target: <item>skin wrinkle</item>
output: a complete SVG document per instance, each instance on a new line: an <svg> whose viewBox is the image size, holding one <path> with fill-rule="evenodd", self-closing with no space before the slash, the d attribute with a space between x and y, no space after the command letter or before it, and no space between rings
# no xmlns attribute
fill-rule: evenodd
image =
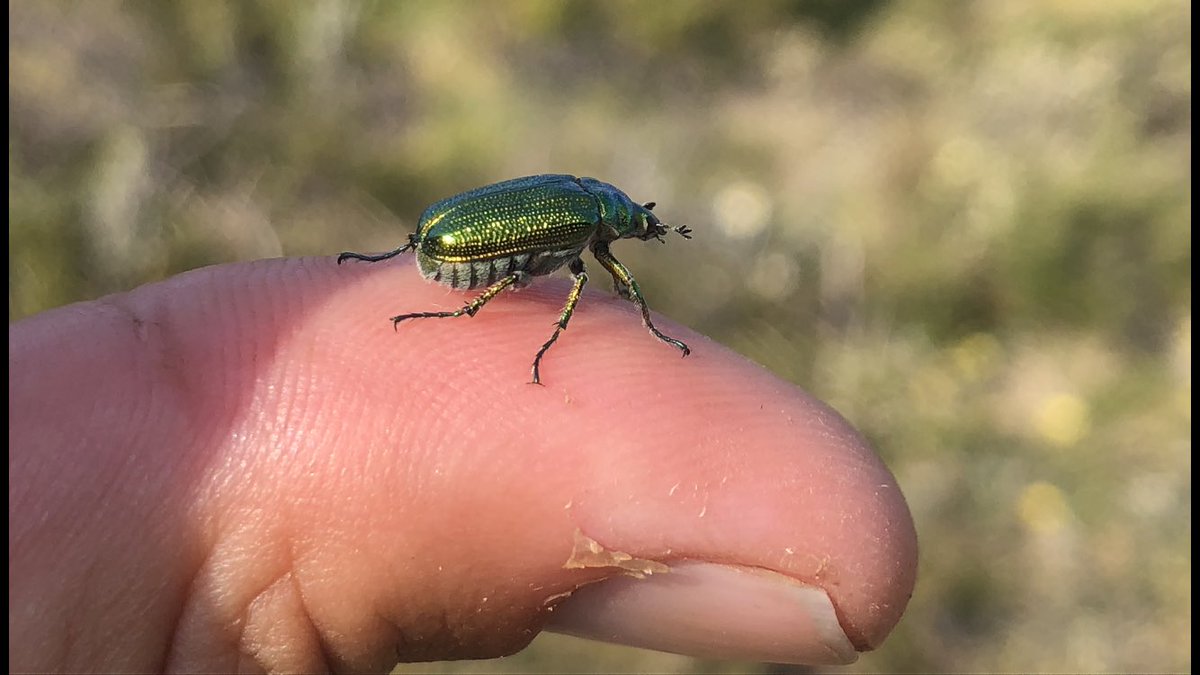
<svg viewBox="0 0 1200 675"><path fill-rule="evenodd" d="M392 642L394 651L399 661L432 660L443 649L468 652L477 646L470 632L461 633L453 629L454 622L446 612L437 612L430 615L422 615L416 625L420 626L420 632L414 636L412 628L407 629L399 619L389 617L376 608L373 613L385 625L391 628L391 635L388 639ZM374 670L378 668L359 668L356 670ZM425 653L429 653L429 659L420 657ZM377 660L383 662L381 657Z"/></svg>
<svg viewBox="0 0 1200 675"><path fill-rule="evenodd" d="M178 339L178 328L169 308L156 301L146 302L135 296L113 296L107 304L131 318L136 328L134 332L140 343L139 355L150 368L145 382L149 388L146 399L160 403L166 398L175 404L171 408L178 433L203 441L202 432L208 425L196 423L196 416L203 414L202 400L198 398L196 384L185 375L186 371L183 367L185 351Z"/></svg>
<svg viewBox="0 0 1200 675"><path fill-rule="evenodd" d="M319 635L326 662L336 665L335 670L351 670L356 671L377 670L382 647L366 652L360 652L355 655L344 654L337 645L346 643L347 636L334 633L330 633L330 629L313 620L314 625ZM313 553L297 559L295 579L305 598L305 611L311 616L316 616L317 612L309 598L304 579L312 578L314 574L303 560L313 560L315 564L329 557L329 552L319 547ZM378 634L379 646L393 640L398 631L402 632L402 624L397 620L383 620L380 606L374 604L374 598L371 602L373 616L381 619L381 625L386 627L386 637ZM363 564L373 569L377 559L371 553L371 549L359 552L370 559ZM384 565L384 561L379 559L385 574L392 574L393 567ZM379 625L373 627L368 624L365 628L371 634ZM317 571L318 578L325 576L327 572ZM407 584L397 583L396 588L403 588ZM450 644L443 640L438 644ZM327 548L330 541L322 546ZM418 640L411 644L419 644Z"/></svg>
<svg viewBox="0 0 1200 675"><path fill-rule="evenodd" d="M349 664L359 670L362 664L354 664L353 659L348 662L346 657L340 657L340 650L335 649L336 638L330 636L314 622L324 649L326 653L326 661L345 665ZM308 616L312 616L311 603L308 599L308 594L305 590L305 585L301 579L307 576L301 573L306 567L302 565L296 565L295 584L299 587L305 606L305 610ZM389 626L390 632L394 632L401 626L395 621L383 620L384 626ZM328 556L326 552L318 550L314 554L314 560ZM372 610L375 616L382 618L378 608ZM367 656L368 661L373 662L377 660ZM373 664L367 669L374 669Z"/></svg>
<svg viewBox="0 0 1200 675"><path fill-rule="evenodd" d="M202 483L208 486L208 496L200 501L210 505L202 529L211 533L207 547L210 552L189 586L188 602L181 603L188 631L208 632L210 637L189 637L185 645L175 638L171 665L173 670L190 669L187 664L206 663L218 655L206 651L206 645L230 643L235 654L240 654L249 608L277 579L290 573L289 563L285 560L281 571L273 575L240 604L235 598L243 595L238 586L246 580L246 571L254 567L241 564L247 545L241 541L250 530L263 526L273 533L267 536L258 536L257 540L291 542L290 536L268 522L272 502L278 497L255 481L245 482L245 477L259 471L266 465L279 465L273 454L258 455L258 462L238 450L238 441L231 440L218 455L222 460L208 468ZM261 396L252 396L249 410L242 417L241 426L235 426L232 435L252 444L255 437L261 435L252 422L277 406L262 406ZM234 626L240 627L238 634L229 639L221 637L223 632ZM271 425L267 431L269 438L277 438L278 425ZM227 606L230 601L243 605L239 609ZM286 445L274 441L268 447L279 448ZM219 601L206 609L202 603L214 601ZM238 583L231 587L227 585L231 579ZM231 577L230 569L240 572ZM259 553L255 557L260 560L265 557Z"/></svg>
<svg viewBox="0 0 1200 675"><path fill-rule="evenodd" d="M282 584L294 578L295 562L294 542L290 537L290 527L285 535L287 554L278 574L268 579L258 591L252 593L242 608L235 613L240 617L236 622L241 629L235 643L239 654L249 657L265 671L269 671L271 664L265 663L261 650L251 648L247 633L259 624L255 620L255 615L264 611L269 613L275 598L272 592ZM300 600L303 618L309 616L301 595Z"/></svg>
<svg viewBox="0 0 1200 675"><path fill-rule="evenodd" d="M324 669L333 672L357 671L363 668L353 668L353 660L336 649L340 637L329 627L323 626L317 618L318 613L314 612L312 594L306 590L304 579L305 557L297 554L295 541L291 539L291 570L292 582L305 620L311 627L319 652L319 659ZM316 544L318 552L314 555L320 555L320 545Z"/></svg>
<svg viewBox="0 0 1200 675"><path fill-rule="evenodd" d="M294 590L299 607L299 616L290 615L281 623L291 629L303 629L295 625L297 620L309 626L320 647L324 650L324 645L305 596L304 589L300 582L295 530L285 514L271 529L271 537L254 537L244 529L238 535L254 540L273 539L282 543L283 555L278 561L273 555L264 564L278 569L275 573L269 573L257 591L251 591L243 602L235 598L228 600L242 606L228 614L237 618L231 621L241 628L234 644L240 653L248 653L267 671L271 664L264 663L259 655L262 650L250 650L246 633L250 630L256 615L270 615L286 609L283 605L287 598L276 597L274 591L279 588ZM225 564L231 568L245 568L239 559L246 557L245 550L251 546L240 542L232 542L236 556ZM289 509L281 507L278 512L287 514ZM223 579L221 574L214 578L217 584ZM270 637L270 631L265 631L266 636ZM253 625L260 626L260 620Z"/></svg>
<svg viewBox="0 0 1200 675"><path fill-rule="evenodd" d="M391 639L397 664L403 661L404 650L410 641L406 638L406 631L400 619L392 616L381 607L374 607L373 611L376 617L384 624L388 626L392 629L392 635ZM397 580L391 585L398 588L404 585Z"/></svg>
<svg viewBox="0 0 1200 675"><path fill-rule="evenodd" d="M160 672L167 672L163 670L169 662L177 640L187 605L187 599L191 597L189 591L197 579L202 565L198 563L189 574L185 583L177 584L175 588L175 593L178 597L177 601L171 602L169 606L169 614L164 623L170 627L166 638L162 645L161 652L155 660Z"/></svg>
<svg viewBox="0 0 1200 675"><path fill-rule="evenodd" d="M191 614L191 608L198 597L198 587L201 577L207 568L209 558L214 552L210 548L210 555L201 561L188 576L188 580L183 587L182 601L177 604L177 610L171 625L170 636L166 644L166 648L158 663L156 671L165 673L179 671L175 666L179 659L178 651L181 644L180 632L184 627L185 618Z"/></svg>
<svg viewBox="0 0 1200 675"><path fill-rule="evenodd" d="M312 612L302 584L299 575L295 573L295 565L289 573L289 580L301 607L301 613L319 649L318 660L319 669L330 671L334 670L334 664L339 662L333 650L329 641L317 622Z"/></svg>

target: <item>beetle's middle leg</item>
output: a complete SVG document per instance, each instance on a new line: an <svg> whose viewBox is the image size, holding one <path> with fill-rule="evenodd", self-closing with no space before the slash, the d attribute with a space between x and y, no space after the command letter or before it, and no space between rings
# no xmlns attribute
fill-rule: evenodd
<svg viewBox="0 0 1200 675"><path fill-rule="evenodd" d="M574 277L574 284L558 321L554 332L550 338L538 351L532 364L532 383L540 385L539 365L544 354L557 340L561 332L566 329L575 308L579 301L584 287L588 279L583 262L580 258L575 258L569 265L569 269Z"/></svg>
<svg viewBox="0 0 1200 675"><path fill-rule="evenodd" d="M655 327L651 320L648 308L636 281L628 269L613 256L605 242L597 242L592 245L591 249L598 262L613 276L615 286L621 296L635 303L640 309L645 326L656 338L679 349L684 357L690 354L690 348L683 342L665 335Z"/></svg>
<svg viewBox="0 0 1200 675"><path fill-rule="evenodd" d="M523 271L515 271L497 281L488 287L478 296L469 302L461 309L454 311L410 313L396 316L391 319L395 328L402 321L415 318L451 318L465 315L473 317L485 304L506 288L515 284L519 286L528 283L528 273Z"/></svg>

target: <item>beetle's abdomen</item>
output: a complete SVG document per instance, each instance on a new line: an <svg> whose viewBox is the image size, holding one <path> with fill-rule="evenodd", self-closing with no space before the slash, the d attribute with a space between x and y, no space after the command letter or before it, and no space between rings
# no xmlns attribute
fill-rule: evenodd
<svg viewBox="0 0 1200 675"><path fill-rule="evenodd" d="M486 287L516 271L525 272L531 276L538 276L548 274L561 267L583 251L579 249L549 252L523 253L487 259L470 261L450 261L438 259L428 255L423 251L418 251L417 257L419 270L424 278L461 290L467 290Z"/></svg>

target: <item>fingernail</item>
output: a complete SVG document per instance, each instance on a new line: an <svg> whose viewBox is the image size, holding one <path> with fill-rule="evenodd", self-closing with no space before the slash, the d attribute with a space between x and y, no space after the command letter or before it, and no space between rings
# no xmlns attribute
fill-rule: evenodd
<svg viewBox="0 0 1200 675"><path fill-rule="evenodd" d="M841 628L828 595L823 590L774 572L759 569L694 562L672 563L670 572L641 579L618 577L580 588L553 608L547 630L603 641L706 658L814 665L844 665L855 661L858 654Z"/></svg>

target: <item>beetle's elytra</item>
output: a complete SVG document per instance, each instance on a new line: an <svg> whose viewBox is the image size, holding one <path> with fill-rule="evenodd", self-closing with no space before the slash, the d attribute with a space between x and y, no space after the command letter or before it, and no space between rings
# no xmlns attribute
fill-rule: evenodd
<svg viewBox="0 0 1200 675"><path fill-rule="evenodd" d="M426 278L460 290L486 288L481 294L457 311L408 313L392 317L393 326L406 319L474 316L485 304L507 287L519 288L528 284L533 277L546 275L566 264L575 280L552 336L537 352L532 365L532 383L540 383L540 360L567 326L588 278L580 254L589 247L599 264L612 275L617 293L639 306L645 326L658 339L679 349L685 357L691 352L687 345L660 332L654 325L639 287L629 270L610 253L609 243L621 238L661 239L669 230L651 211L654 202L639 205L614 186L594 179L564 175L540 175L514 179L478 188L437 202L425 210L408 242L392 251L374 256L344 251L336 262L352 259L376 263L415 249L420 273ZM671 229L685 238L691 239L689 227L677 226Z"/></svg>

